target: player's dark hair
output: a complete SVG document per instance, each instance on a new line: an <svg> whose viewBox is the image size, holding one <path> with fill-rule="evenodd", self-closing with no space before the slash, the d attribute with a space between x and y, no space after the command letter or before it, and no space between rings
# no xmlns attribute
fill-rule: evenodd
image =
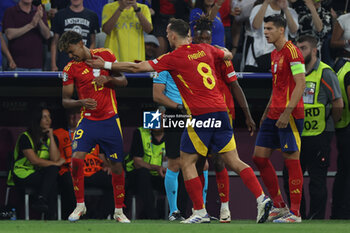
<svg viewBox="0 0 350 233"><path fill-rule="evenodd" d="M59 39L58 43L58 47L59 51L67 51L68 48L70 44L78 44L81 40L82 42L82 36L78 33L74 31L67 31L63 33Z"/></svg>
<svg viewBox="0 0 350 233"><path fill-rule="evenodd" d="M170 30L175 32L180 36L183 38L186 38L188 35L190 28L188 23L181 19L179 19L171 18L169 22L170 26L169 27Z"/></svg>
<svg viewBox="0 0 350 233"><path fill-rule="evenodd" d="M208 31L212 32L212 29L213 21L208 18L208 16L202 16L197 20L196 21L196 22L194 26L194 31Z"/></svg>
<svg viewBox="0 0 350 233"><path fill-rule="evenodd" d="M318 41L314 36L310 35L303 35L299 37L297 41L299 43L308 42L311 46L313 48L317 48L318 42Z"/></svg>
<svg viewBox="0 0 350 233"><path fill-rule="evenodd" d="M279 27L281 27L286 28L287 24L286 19L280 14L275 14L273 15L269 15L271 16L264 17L264 21L265 23L270 22L272 22L274 26Z"/></svg>

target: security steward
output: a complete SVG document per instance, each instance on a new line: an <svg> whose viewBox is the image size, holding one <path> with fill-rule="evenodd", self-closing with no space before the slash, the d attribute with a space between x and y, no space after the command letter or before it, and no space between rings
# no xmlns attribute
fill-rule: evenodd
<svg viewBox="0 0 350 233"><path fill-rule="evenodd" d="M165 150L164 133L163 129L145 129L142 127L136 129L133 136L130 153L125 159L127 175L127 181L128 185L127 190L129 194L130 188L137 192L137 197L141 199L143 204L143 213L139 218L154 219L159 218L160 211L156 210L154 191L165 194L164 181L164 177L166 172L166 168L162 166L165 155Z"/></svg>
<svg viewBox="0 0 350 233"><path fill-rule="evenodd" d="M336 125L336 134L338 155L337 162L337 173L335 178L333 187L332 204L332 210L331 219L350 219L350 199L347 197L350 192L350 108L349 104L350 100L350 63L348 60L341 69L337 73L340 85L342 96L344 102L344 106L342 114L340 121Z"/></svg>
<svg viewBox="0 0 350 233"><path fill-rule="evenodd" d="M339 121L342 113L343 103L338 78L332 69L326 64L321 61L317 56L317 45L318 41L315 37L308 35L300 37L297 42L297 46L302 53L305 61L306 75L306 87L303 95L305 119L304 120L304 126L301 139L301 149L300 160L303 173L308 170L310 180L309 185L310 205L308 214L306 214L305 199L303 195L301 206L301 210L302 218L313 219L324 219L327 199L327 185L326 181L331 149L330 145L335 129L335 123ZM285 180L285 184L288 184L288 180Z"/></svg>

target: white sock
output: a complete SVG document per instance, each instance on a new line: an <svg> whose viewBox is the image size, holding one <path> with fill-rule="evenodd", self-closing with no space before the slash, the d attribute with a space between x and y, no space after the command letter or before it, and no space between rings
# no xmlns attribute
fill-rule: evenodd
<svg viewBox="0 0 350 233"><path fill-rule="evenodd" d="M261 194L256 200L257 200L257 203L259 203L263 202L264 198L265 198L265 194Z"/></svg>
<svg viewBox="0 0 350 233"><path fill-rule="evenodd" d="M114 210L115 214L116 212L121 213L123 212L123 209L121 208L115 208L115 212Z"/></svg>
<svg viewBox="0 0 350 233"><path fill-rule="evenodd" d="M83 203L77 203L77 205L75 206L80 207L84 207L85 206L85 202L81 202Z"/></svg>
<svg viewBox="0 0 350 233"><path fill-rule="evenodd" d="M204 217L207 213L207 212L205 208L199 210L195 210L196 214L201 215L199 216Z"/></svg>
<svg viewBox="0 0 350 233"><path fill-rule="evenodd" d="M229 202L222 202L221 205L221 210L225 209L229 209Z"/></svg>

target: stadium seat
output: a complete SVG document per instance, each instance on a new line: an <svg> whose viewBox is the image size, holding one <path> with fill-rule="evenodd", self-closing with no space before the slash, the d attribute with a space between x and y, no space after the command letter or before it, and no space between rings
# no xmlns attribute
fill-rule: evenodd
<svg viewBox="0 0 350 233"><path fill-rule="evenodd" d="M164 198L164 219L167 220L168 220L169 209L168 202L166 195L159 194L157 191L154 191L154 195L156 198L155 203L157 203L158 199ZM131 199L131 220L135 220L136 218L137 212L137 208L136 195L134 194L132 194Z"/></svg>
<svg viewBox="0 0 350 233"><path fill-rule="evenodd" d="M30 219L29 208L30 210L29 201L29 197L35 193L35 189L31 188L25 188L23 189L24 193L25 211L25 220L29 220ZM61 196L59 195L57 195L57 216L58 220L62 220L61 203ZM7 186L5 197L5 206L9 205L8 204L9 198L10 193L13 188L16 188L13 186Z"/></svg>

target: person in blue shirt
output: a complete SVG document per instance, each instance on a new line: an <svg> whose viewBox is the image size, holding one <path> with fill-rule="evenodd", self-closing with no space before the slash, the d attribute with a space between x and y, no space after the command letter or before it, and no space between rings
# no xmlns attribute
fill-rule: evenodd
<svg viewBox="0 0 350 233"><path fill-rule="evenodd" d="M177 198L179 185L178 181L178 177L180 168L180 145L181 137L183 129L177 128L164 128L165 138L165 147L166 155L168 158L168 167L165 176L164 182L170 210L169 219L170 221L179 220L181 221L185 219L182 217L177 205ZM166 114L168 115L185 114L184 106L182 104L182 100L178 89L169 72L168 71L164 71L159 73L157 77L153 79L153 100L161 105L166 107ZM183 118L174 118L171 120L183 120ZM182 194L181 190L178 194Z"/></svg>
<svg viewBox="0 0 350 233"><path fill-rule="evenodd" d="M221 19L220 13L218 11L224 1L225 0L219 0L215 3L214 4L215 0L197 0L195 6L195 8L191 10L190 15L190 22L191 34L194 35L194 31L193 29L196 22L203 15L208 15L208 16L212 21L213 19L212 34L212 45L218 45L224 47L225 47L225 30L222 22Z"/></svg>
<svg viewBox="0 0 350 233"><path fill-rule="evenodd" d="M83 3L84 7L93 11L97 14L99 21L99 25L101 28L102 12L104 5L108 3L110 1L106 0L84 0Z"/></svg>
<svg viewBox="0 0 350 233"><path fill-rule="evenodd" d="M12 57L10 52L9 51L5 40L2 34L2 25L0 21L0 71L2 71L4 70L6 66L4 68L2 65L2 52L6 56L8 61L8 65L10 69L15 69L16 67L16 65Z"/></svg>

